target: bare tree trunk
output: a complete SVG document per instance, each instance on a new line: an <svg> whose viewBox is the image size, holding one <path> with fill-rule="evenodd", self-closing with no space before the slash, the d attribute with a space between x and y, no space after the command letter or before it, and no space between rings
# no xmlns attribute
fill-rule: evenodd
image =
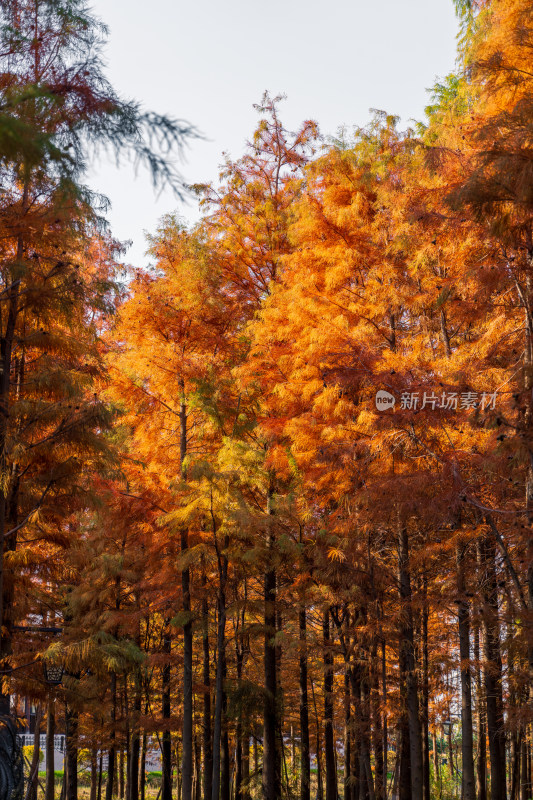
<svg viewBox="0 0 533 800"><path fill-rule="evenodd" d="M89 800L97 800L98 778L98 770L97 749L93 746L91 749L91 774L90 791Z"/></svg>
<svg viewBox="0 0 533 800"><path fill-rule="evenodd" d="M326 780L326 800L337 800L337 780L335 764L335 751L333 725L333 656L331 649L329 617L329 609L325 609L323 616L323 636L324 688L324 721Z"/></svg>
<svg viewBox="0 0 533 800"><path fill-rule="evenodd" d="M275 537L272 517L273 513L273 488L269 487L267 500L268 534L267 542L269 563L264 577L264 698L263 771L262 775L263 793L263 800L280 800L281 777L278 764L278 723L279 715L277 691L278 687L276 657L276 572L273 562L274 557Z"/></svg>
<svg viewBox="0 0 533 800"><path fill-rule="evenodd" d="M399 767L398 778L399 800L415 800L411 793L411 777L410 762L409 739L409 732L407 712L403 711L401 717L397 736L399 747ZM403 686L403 694L405 694L405 689Z"/></svg>
<svg viewBox="0 0 533 800"><path fill-rule="evenodd" d="M400 596L402 604L402 628L400 634L400 648L405 671L406 694L409 740L411 783L411 790L413 800L423 797L423 771L421 729L419 713L418 688L415 660L414 628L413 624L411 586L409 566L409 544L407 528L401 525L399 535L399 574Z"/></svg>
<svg viewBox="0 0 533 800"><path fill-rule="evenodd" d="M476 620L474 631L474 650L476 685L477 715L477 729L478 733L477 740L478 749L477 758L476 781L476 790L478 800L487 800L487 793L486 778L487 770L486 747L486 730L483 691L481 676L480 659L480 634L478 622Z"/></svg>
<svg viewBox="0 0 533 800"><path fill-rule="evenodd" d="M530 788L528 785L528 747L526 735L524 735L522 739L521 748L521 767L520 790L520 800L531 800L531 793Z"/></svg>
<svg viewBox="0 0 533 800"><path fill-rule="evenodd" d="M300 761L301 771L300 800L310 800L310 783L311 779L310 766L309 718L308 705L308 678L307 655L306 626L306 611L303 605L299 611L299 640L300 644L299 667L299 687L300 691L299 695L300 727Z"/></svg>
<svg viewBox="0 0 533 800"><path fill-rule="evenodd" d="M162 671L162 712L163 720L170 720L171 712L171 667L170 663L171 651L171 636L169 623L166 619L163 637L163 652L165 659ZM169 728L163 730L161 747L162 769L161 800L172 800L172 751L171 734Z"/></svg>
<svg viewBox="0 0 533 800"><path fill-rule="evenodd" d="M212 790L213 756L211 736L211 688L210 665L209 636L209 614L208 601L206 595L206 583L205 567L202 571L202 589L203 593L202 606L202 632L203 654L203 681L205 688L203 698L202 740L203 748L204 800L211 800Z"/></svg>
<svg viewBox="0 0 533 800"><path fill-rule="evenodd" d="M349 661L345 660L344 671L344 800L352 800L351 771L351 704L350 681L350 670Z"/></svg>
<svg viewBox="0 0 533 800"><path fill-rule="evenodd" d="M428 630L429 612L427 598L427 577L424 572L423 581L423 587L424 603L422 611L422 689L421 693L422 711L423 787L423 800L430 800L430 766L429 743L429 661Z"/></svg>
<svg viewBox="0 0 533 800"><path fill-rule="evenodd" d="M36 710L34 736L33 750L27 789L26 794L26 800L37 800L38 773L40 760L40 730L42 714L42 710L40 704L38 704Z"/></svg>
<svg viewBox="0 0 533 800"><path fill-rule="evenodd" d="M140 800L145 800L146 772L146 762L147 740L147 736L146 732L143 732L142 740L141 757L140 769L139 784L139 792Z"/></svg>
<svg viewBox="0 0 533 800"><path fill-rule="evenodd" d="M54 800L55 790L54 747L55 725L55 701L51 691L48 698L47 728L46 729L46 767L45 790L45 800Z"/></svg>
<svg viewBox="0 0 533 800"><path fill-rule="evenodd" d="M98 777L97 796L97 800L101 800L102 794L102 789L103 767L103 754L101 750L100 753L98 763Z"/></svg>
<svg viewBox="0 0 533 800"><path fill-rule="evenodd" d="M322 756L322 750L320 732L320 725L312 676L310 681L314 712L316 735L316 751L317 773L317 800L324 800L323 785Z"/></svg>
<svg viewBox="0 0 533 800"><path fill-rule="evenodd" d="M466 596L465 578L464 569L465 547L459 542L456 553L458 605L459 642L460 650L461 700L461 718L462 734L461 738L462 756L462 772L463 800L476 800L475 785L474 756L472 712L472 701L470 659L470 611Z"/></svg>
<svg viewBox="0 0 533 800"><path fill-rule="evenodd" d="M386 646L385 639L382 639L381 668L381 676L382 706L384 710L383 717L383 764L384 786L384 800L387 800L388 763L388 723L386 710L387 708L387 698L388 694L387 689L386 651Z"/></svg>
<svg viewBox="0 0 533 800"><path fill-rule="evenodd" d="M351 666L350 672L351 692L354 709L352 731L353 729L353 742L351 747L352 757L352 765L351 769L352 779L352 800L359 800L365 796L362 790L365 784L365 779L364 774L361 769L361 760L362 740L363 732L361 706L361 668L359 662L354 662Z"/></svg>
<svg viewBox="0 0 533 800"><path fill-rule="evenodd" d="M491 800L506 800L507 794L506 781L505 736L503 713L502 680L502 664L500 648L500 633L498 611L497 581L494 562L495 556L493 543L486 538L480 544L482 555L481 561L483 572L483 615L485 658L485 696L491 770Z"/></svg>
<svg viewBox="0 0 533 800"><path fill-rule="evenodd" d="M217 639L217 666L215 684L215 706L213 740L213 748L212 791L211 800L219 800L221 776L221 751L224 696L223 687L223 680L225 665L225 637L226 615L226 598L225 593L228 564L226 553L220 554L217 544L217 554L219 566L218 620ZM225 546L227 548L227 536Z"/></svg>
<svg viewBox="0 0 533 800"><path fill-rule="evenodd" d="M433 727L432 734L433 760L434 773L435 781L440 781L439 764L438 749L436 729Z"/></svg>
<svg viewBox="0 0 533 800"><path fill-rule="evenodd" d="M119 794L120 800L124 800L125 796L125 791L124 768L124 750L121 745L119 752L119 768L118 772L119 778Z"/></svg>
<svg viewBox="0 0 533 800"><path fill-rule="evenodd" d="M371 727L373 746L375 770L375 792L376 800L385 800L386 782L386 775L384 772L384 761L383 742L382 719L379 701L380 692L379 689L379 674L378 643L375 639L372 647L371 662L370 666L371 674L371 718L372 722Z"/></svg>
<svg viewBox="0 0 533 800"><path fill-rule="evenodd" d="M190 568L184 568L181 573L182 581L183 611L185 618L183 629L183 715L182 734L182 800L192 800L193 756L193 697L192 693L193 671L192 667L193 657L193 639L191 615L190 576ZM181 529L181 549L183 555L188 549L188 530Z"/></svg>
<svg viewBox="0 0 533 800"><path fill-rule="evenodd" d="M67 703L66 712L66 750L67 772L66 800L77 800L78 792L78 715Z"/></svg>
<svg viewBox="0 0 533 800"><path fill-rule="evenodd" d="M228 727L227 704L227 695L225 689L225 684L227 675L226 662L226 653L224 648L223 657L222 707L222 758L221 781L221 800L230 800L231 790L231 779L230 756Z"/></svg>

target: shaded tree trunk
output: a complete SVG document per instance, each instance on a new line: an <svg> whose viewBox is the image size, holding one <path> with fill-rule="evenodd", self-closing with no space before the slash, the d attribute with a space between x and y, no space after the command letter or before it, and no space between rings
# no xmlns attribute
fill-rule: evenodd
<svg viewBox="0 0 533 800"><path fill-rule="evenodd" d="M215 532L215 543L219 568L218 616L217 635L217 665L215 683L215 707L213 731L212 786L211 800L219 800L221 781L221 755L223 712L224 699L223 680L225 665L225 637L226 615L226 598L225 593L227 577L228 562L225 553L220 553ZM225 547L227 547L228 541L226 536Z"/></svg>
<svg viewBox="0 0 533 800"><path fill-rule="evenodd" d="M77 800L78 794L78 715L67 703L66 712L66 720L65 724L66 740L67 783L66 788L66 800Z"/></svg>
<svg viewBox="0 0 533 800"><path fill-rule="evenodd" d="M170 720L171 714L171 666L170 662L171 654L171 636L169 623L166 619L163 637L163 653L165 657L162 672L162 712L163 720ZM162 771L161 800L172 800L172 749L171 734L169 729L167 727L163 730L161 747Z"/></svg>
<svg viewBox="0 0 533 800"><path fill-rule="evenodd" d="M96 747L91 747L91 772L90 793L89 800L97 800L98 778L98 766L97 751Z"/></svg>
<svg viewBox="0 0 533 800"><path fill-rule="evenodd" d="M55 699L50 692L48 700L47 725L46 732L46 766L45 789L45 800L54 800L55 790L54 750L55 722Z"/></svg>
<svg viewBox="0 0 533 800"><path fill-rule="evenodd" d="M112 800L113 796L113 787L115 776L115 759L116 755L115 746L116 730L115 732L116 716L116 675L113 671L110 678L111 686L111 706L110 715L111 719L110 746L108 752L108 763L106 789L106 800Z"/></svg>
<svg viewBox="0 0 533 800"><path fill-rule="evenodd" d="M209 636L209 609L206 594L206 580L205 569L202 569L202 587L203 591L202 608L202 634L203 656L203 681L205 688L203 698L202 738L203 750L203 769L204 781L203 786L204 800L211 800L212 790L213 756L211 736L211 688L210 665Z"/></svg>
<svg viewBox="0 0 533 800"><path fill-rule="evenodd" d="M310 788L311 782L310 759L309 723L308 700L308 678L307 655L306 626L306 611L303 605L299 611L299 641L300 645L299 664L299 701L300 723L300 763L301 771L300 800L310 800Z"/></svg>
<svg viewBox="0 0 533 800"><path fill-rule="evenodd" d="M477 746L478 750L477 754L476 775L476 791L478 800L487 800L487 792L486 777L487 769L486 746L486 734L485 715L483 699L483 690L481 677L480 658L480 635L479 626L476 620L474 631L474 652L476 684L477 718Z"/></svg>
<svg viewBox="0 0 533 800"><path fill-rule="evenodd" d="M463 800L476 800L475 783L472 707L471 672L470 667L470 612L466 594L464 567L465 547L459 542L456 552L458 604L458 615L460 658L461 697L461 722L462 774Z"/></svg>
<svg viewBox="0 0 533 800"><path fill-rule="evenodd" d="M147 740L147 735L145 731L142 737L141 760L140 766L139 787L139 792L140 800L145 800L146 771L146 762Z"/></svg>
<svg viewBox="0 0 533 800"><path fill-rule="evenodd" d="M350 670L349 663L345 658L344 675L344 800L352 800L351 769L351 705L350 682Z"/></svg>
<svg viewBox="0 0 533 800"><path fill-rule="evenodd" d="M40 759L40 730L42 714L42 710L40 704L38 704L36 710L34 734L34 740L32 758L28 780L28 787L26 793L27 800L37 800L38 775Z"/></svg>
<svg viewBox="0 0 533 800"><path fill-rule="evenodd" d="M183 635L183 710L182 737L182 800L192 800L193 762L193 694L192 688L193 678L193 639L191 613L190 574L190 567L186 566L181 570L182 594L182 607L184 616ZM185 460L187 453L187 410L184 380L180 377L179 382L180 396L180 454L181 478L186 479ZM183 556L189 548L188 531L185 527L181 529L181 552Z"/></svg>
<svg viewBox="0 0 533 800"><path fill-rule="evenodd" d="M193 639L191 615L190 576L190 569L186 568L181 571L182 580L183 612L185 616L185 622L183 626L183 713L182 738L182 800L192 800L193 760L193 695L192 691L193 675ZM188 530L181 530L181 550L184 554L188 549Z"/></svg>
<svg viewBox="0 0 533 800"><path fill-rule="evenodd" d="M502 664L500 648L500 635L498 607L497 579L495 569L495 556L493 543L487 539L480 541L481 554L482 578L484 642L484 654L485 658L484 673L486 713L491 771L491 800L506 800L507 795L506 778L505 738L503 714L502 679Z"/></svg>
<svg viewBox="0 0 533 800"><path fill-rule="evenodd" d="M421 693L422 715L422 738L423 772L423 800L430 800L430 765L429 742L430 738L429 733L429 658L428 635L429 609L427 599L427 577L424 572L423 581L423 590L424 602L422 612L422 689Z"/></svg>
<svg viewBox="0 0 533 800"><path fill-rule="evenodd" d="M337 800L337 781L335 761L335 750L333 724L333 656L331 649L329 615L329 608L323 612L323 637L324 687L324 727L325 749L326 783L326 800Z"/></svg>
<svg viewBox="0 0 533 800"><path fill-rule="evenodd" d="M418 684L416 672L415 657L414 628L413 623L411 585L409 566L409 546L407 528L401 525L399 535L399 579L400 597L402 604L402 621L400 633L400 648L404 674L409 740L411 793L413 800L423 797L423 771L421 730L419 713Z"/></svg>
<svg viewBox="0 0 533 800"><path fill-rule="evenodd" d="M263 770L262 774L263 800L280 800L281 778L279 761L278 734L278 722L279 716L277 691L278 687L277 673L276 630L276 571L273 563L274 559L275 537L272 517L274 512L273 507L273 487L268 489L267 506L267 515L269 524L267 541L269 565L264 576L264 713L263 754Z"/></svg>

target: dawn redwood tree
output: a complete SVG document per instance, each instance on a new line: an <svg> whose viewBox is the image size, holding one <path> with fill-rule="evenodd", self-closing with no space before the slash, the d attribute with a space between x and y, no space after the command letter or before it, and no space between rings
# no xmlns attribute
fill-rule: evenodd
<svg viewBox="0 0 533 800"><path fill-rule="evenodd" d="M208 224L217 240L217 254L222 272L237 301L242 321L251 320L279 279L283 259L291 250L288 232L294 203L302 189L302 171L311 156L318 135L315 123L305 122L294 135L284 128L279 117L278 107L281 97L272 98L266 93L261 104L256 107L262 118L244 156L235 162L227 159L220 177L223 182L220 188L199 187L203 194L203 202L209 210ZM281 702L276 651L277 613L276 538L276 496L279 490L275 474L271 470L265 498L266 565L264 575L264 716L262 781L264 800L277 800L281 794L281 737L280 714ZM242 376L243 388L250 380L244 363ZM267 439L263 446L268 453L270 443Z"/></svg>
<svg viewBox="0 0 533 800"><path fill-rule="evenodd" d="M84 428L98 451L98 430L105 431L107 412L103 404L81 396L98 370L97 333L114 302L116 244L100 236L97 200L80 182L87 158L98 147L111 148L116 155L126 151L151 167L155 180L166 179L179 189L181 181L165 158L148 144L151 136L164 148L179 144L189 128L166 118L142 112L137 104L121 101L104 77L100 49L106 29L91 16L82 0L62 3L54 0L12 0L0 8L0 56L3 66L0 80L1 138L20 133L19 144L2 150L0 168L4 190L0 210L2 233L2 289L0 323L1 366L0 403L2 410L0 429L1 474L0 507L0 626L3 632L0 655L4 661L10 652L14 593L13 574L5 575L4 552L16 551L18 534L36 513L43 514L64 481L66 464L79 476L83 460L59 455L66 437L76 441ZM16 403L33 405L39 425L34 427L31 444L19 442ZM48 467L26 492L32 470L21 461L20 451L38 461L37 447L46 452ZM33 367L45 367L39 376L29 374ZM28 431L24 420L19 430ZM25 491L29 502L20 500ZM52 466L55 451L59 460Z"/></svg>

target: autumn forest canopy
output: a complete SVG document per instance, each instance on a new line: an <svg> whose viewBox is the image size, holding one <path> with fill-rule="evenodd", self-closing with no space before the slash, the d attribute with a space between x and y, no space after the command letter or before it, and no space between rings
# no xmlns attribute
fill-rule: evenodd
<svg viewBox="0 0 533 800"><path fill-rule="evenodd" d="M31 706L34 746L24 749L25 786L13 789L0 751L0 800L527 800L533 800L533 5L532 0L455 0L460 24L456 70L433 86L424 120L405 129L393 114L374 110L368 124L325 137L310 119L294 132L283 126L283 98L266 93L256 107L258 124L240 158L226 157L216 182L188 187L174 164L182 146L199 135L191 124L152 112L120 97L105 76L102 49L107 31L81 0L1 0L0 22L0 712L16 720ZM85 186L87 166L107 152L125 169L149 169L155 183L198 198L203 214L194 226L169 213L148 236L151 267L124 266L125 250L105 221L106 199ZM54 733L67 737L63 768L54 773ZM46 768L40 767L40 733L45 734Z"/></svg>

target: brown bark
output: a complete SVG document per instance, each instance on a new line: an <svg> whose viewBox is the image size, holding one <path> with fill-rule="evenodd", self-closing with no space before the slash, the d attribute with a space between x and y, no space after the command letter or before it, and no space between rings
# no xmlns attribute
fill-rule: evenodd
<svg viewBox="0 0 533 800"><path fill-rule="evenodd" d="M472 712L472 699L470 661L470 611L466 596L464 563L466 547L459 542L456 551L457 582L458 604L458 615L460 658L461 695L461 722L462 734L461 738L462 756L462 774L463 800L476 800L475 785L474 756Z"/></svg>
<svg viewBox="0 0 533 800"><path fill-rule="evenodd" d="M499 624L497 580L495 569L495 559L494 546L491 540L485 539L480 542L481 554L484 640L484 674L487 729L488 734L491 771L491 800L506 800L507 795L506 778L505 737L503 714L502 675L502 663L500 647L500 628Z"/></svg>
<svg viewBox="0 0 533 800"><path fill-rule="evenodd" d="M326 800L337 800L337 783L335 759L335 750L333 726L333 655L331 649L329 615L329 609L325 609L323 616L323 639L324 687L324 728L325 750L326 782Z"/></svg>
<svg viewBox="0 0 533 800"><path fill-rule="evenodd" d="M263 793L263 800L279 800L281 792L281 774L279 757L278 734L278 724L279 714L278 703L277 656L275 639L276 633L276 573L274 562L275 537L272 517L273 513L273 490L271 486L268 491L267 506L268 530L267 536L268 558L269 563L264 576L264 720L263 747L263 771L262 775Z"/></svg>
<svg viewBox="0 0 533 800"><path fill-rule="evenodd" d="M45 789L45 800L54 800L55 788L54 755L55 719L55 699L50 691L48 702L46 736L46 766Z"/></svg>
<svg viewBox="0 0 533 800"><path fill-rule="evenodd" d="M300 723L300 765L301 771L300 800L310 800L310 787L311 783L310 762L309 723L308 698L308 679L307 656L306 625L306 611L303 605L299 611L299 642L300 646L299 663L299 701Z"/></svg>
<svg viewBox="0 0 533 800"><path fill-rule="evenodd" d="M413 800L423 797L423 775L422 742L419 710L418 687L415 659L415 653L414 630L412 608L411 583L409 567L409 542L407 528L401 525L399 533L399 579L400 597L402 605L402 621L400 633L400 648L405 684L405 694L409 740L411 793Z"/></svg>

